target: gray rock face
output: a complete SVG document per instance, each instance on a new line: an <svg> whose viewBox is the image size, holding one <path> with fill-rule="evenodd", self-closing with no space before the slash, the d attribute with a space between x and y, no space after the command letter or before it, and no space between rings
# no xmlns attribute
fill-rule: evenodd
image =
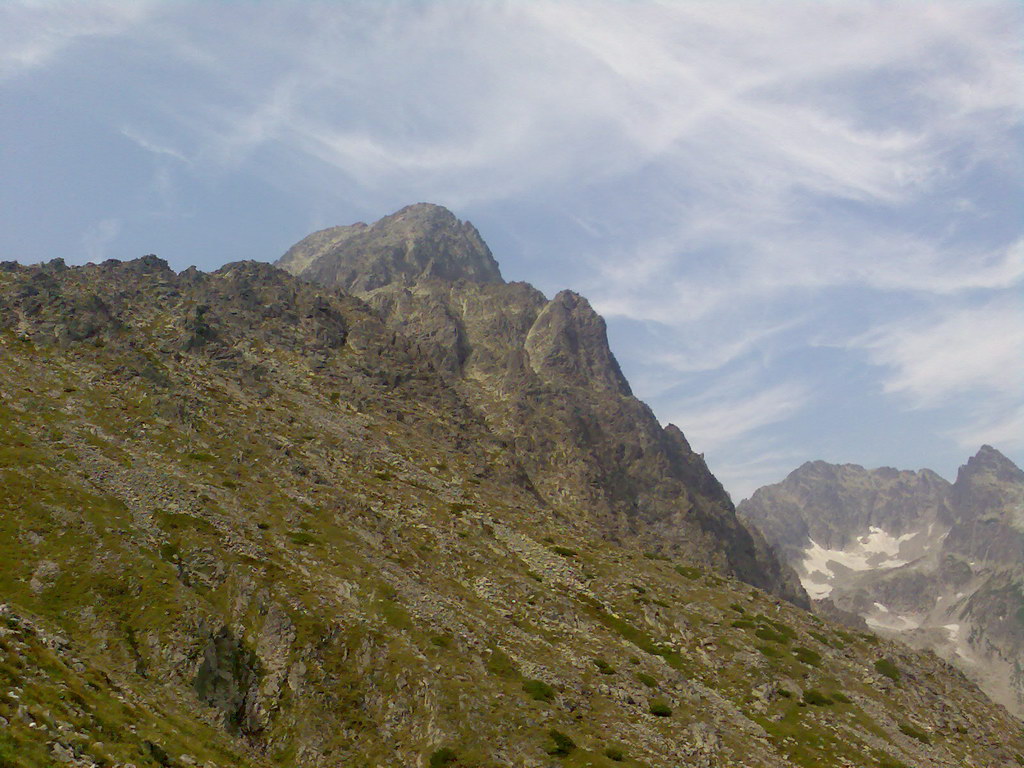
<svg viewBox="0 0 1024 768"><path fill-rule="evenodd" d="M419 203L405 208L369 226L360 223L326 229L310 235L291 248L277 263L281 268L316 282L336 286L348 292L359 293L397 282L412 282L422 278L433 278L450 281L463 280L485 283L501 283L502 279L498 265L475 228L467 222L459 222L451 212L441 206Z"/></svg>
<svg viewBox="0 0 1024 768"><path fill-rule="evenodd" d="M740 513L754 522L770 542L791 559L804 552L811 540L826 549L844 550L875 527L897 537L939 520L946 521L950 483L929 470L901 471L886 467L870 470L854 464L836 465L815 461L806 463L789 475L782 483L758 489L749 500L740 505Z"/></svg>
<svg viewBox="0 0 1024 768"><path fill-rule="evenodd" d="M504 284L496 263L475 229L438 206L418 204L372 224L333 228L308 237L288 251L277 264L303 279L360 296L390 324L413 341L509 447L537 493L557 510L585 510L614 539L640 539L650 549L684 554L805 606L808 602L791 570L781 564L768 545L739 522L729 497L676 427L662 428L648 407L634 397L607 342L605 323L583 296L564 290L550 300L526 283Z"/></svg>
<svg viewBox="0 0 1024 768"><path fill-rule="evenodd" d="M542 309L528 332L523 346L534 372L545 382L556 386L585 387L627 396L632 392L608 346L604 320L593 310L586 299L570 291L562 291Z"/></svg>
<svg viewBox="0 0 1024 768"><path fill-rule="evenodd" d="M235 638L228 628L223 628L211 638L203 652L202 661L195 676L194 687L199 700L223 713L224 725L230 732L255 733L263 726L258 708L258 691L259 675L256 657Z"/></svg>
<svg viewBox="0 0 1024 768"><path fill-rule="evenodd" d="M1024 716L1024 678L1020 661L1024 652L1024 520L1024 473L994 448L985 446L961 468L952 484L928 470L912 472L810 462L791 473L782 483L762 488L739 507L740 516L757 527L799 572L804 586L823 612L846 612L863 618L873 629L897 636L917 647L929 648L960 665L996 700Z"/></svg>
<svg viewBox="0 0 1024 768"><path fill-rule="evenodd" d="M950 525L950 534L945 543L946 550L977 561L1001 564L1024 563L1024 473L1001 454L990 446L983 446L979 452L960 468L957 478L950 491L950 500L946 522Z"/></svg>

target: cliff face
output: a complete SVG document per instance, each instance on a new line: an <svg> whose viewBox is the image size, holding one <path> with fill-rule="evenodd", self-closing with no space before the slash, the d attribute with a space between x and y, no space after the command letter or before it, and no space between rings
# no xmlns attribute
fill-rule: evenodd
<svg viewBox="0 0 1024 768"><path fill-rule="evenodd" d="M817 461L806 463L792 473L781 483L759 489L739 507L741 514L754 523L790 561L799 560L811 542L825 550L846 550L877 528L895 539L933 524L945 525L950 484L930 470L901 471L890 468L867 470L857 465L836 465ZM880 562L885 553L879 550L876 559Z"/></svg>
<svg viewBox="0 0 1024 768"><path fill-rule="evenodd" d="M872 628L896 636L916 646L932 649L962 666L996 700L1024 716L1024 676L1020 660L1024 651L1024 488L1024 473L994 448L985 446L960 469L952 485L928 470L911 472L812 462L800 467L781 483L760 489L738 509L743 518L760 528L799 572L806 590L826 609L832 606L864 618Z"/></svg>
<svg viewBox="0 0 1024 768"><path fill-rule="evenodd" d="M338 227L302 240L278 264L305 280L351 292L366 301L392 327L411 339L505 443L541 498L563 514L584 514L615 540L636 540L652 552L677 555L701 562L806 606L807 600L790 569L781 564L762 539L739 523L727 494L676 427L662 428L648 407L634 397L608 345L604 321L580 295L564 290L550 300L527 284L504 284L490 253L473 228L438 206L418 203L369 226Z"/></svg>

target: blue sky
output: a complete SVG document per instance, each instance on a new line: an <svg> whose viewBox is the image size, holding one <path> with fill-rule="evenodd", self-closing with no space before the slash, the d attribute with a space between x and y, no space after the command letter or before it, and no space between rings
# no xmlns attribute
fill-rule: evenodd
<svg viewBox="0 0 1024 768"><path fill-rule="evenodd" d="M555 2L135 2L2 2L0 16L0 259L88 261L158 253L178 269L244 259L273 260L312 229L378 218L412 201L440 202L479 227L509 279L528 280L550 295L566 286L587 295L608 321L613 348L636 391L664 421L677 423L737 500L810 459L937 470L948 477L986 441L1020 463L1024 456L1024 130L1024 4L1016 2Z"/></svg>

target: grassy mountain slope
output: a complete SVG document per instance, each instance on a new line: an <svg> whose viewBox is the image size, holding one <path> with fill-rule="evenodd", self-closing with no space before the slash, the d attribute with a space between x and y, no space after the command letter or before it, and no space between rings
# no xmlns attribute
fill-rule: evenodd
<svg viewBox="0 0 1024 768"><path fill-rule="evenodd" d="M265 264L234 264L208 275L192 270L177 274L152 257L67 270L61 265L0 267L0 602L0 766L34 768L56 764L161 766L585 766L1003 766L1024 760L1020 725L936 657L834 627L763 591L692 563L613 540L590 517L545 503L507 443L408 339L355 298L313 287Z"/></svg>

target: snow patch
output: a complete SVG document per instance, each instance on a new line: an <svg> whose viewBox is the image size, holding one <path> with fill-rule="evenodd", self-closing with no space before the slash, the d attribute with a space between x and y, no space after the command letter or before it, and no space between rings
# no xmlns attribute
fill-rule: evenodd
<svg viewBox="0 0 1024 768"><path fill-rule="evenodd" d="M865 616L865 620L869 627L876 630L905 631L919 628L922 624L921 620L911 615L902 615L891 612L888 608L883 605L875 603L879 610L877 614Z"/></svg>
<svg viewBox="0 0 1024 768"><path fill-rule="evenodd" d="M867 533L861 536L852 544L844 550L826 549L810 538L810 547L805 550L802 571L804 575L801 579L804 588L813 599L821 599L830 595L836 574L834 569L837 565L850 570L859 571L878 569L888 569L905 565L910 561L899 558L902 543L919 535L919 530L896 537L878 527L872 526Z"/></svg>

